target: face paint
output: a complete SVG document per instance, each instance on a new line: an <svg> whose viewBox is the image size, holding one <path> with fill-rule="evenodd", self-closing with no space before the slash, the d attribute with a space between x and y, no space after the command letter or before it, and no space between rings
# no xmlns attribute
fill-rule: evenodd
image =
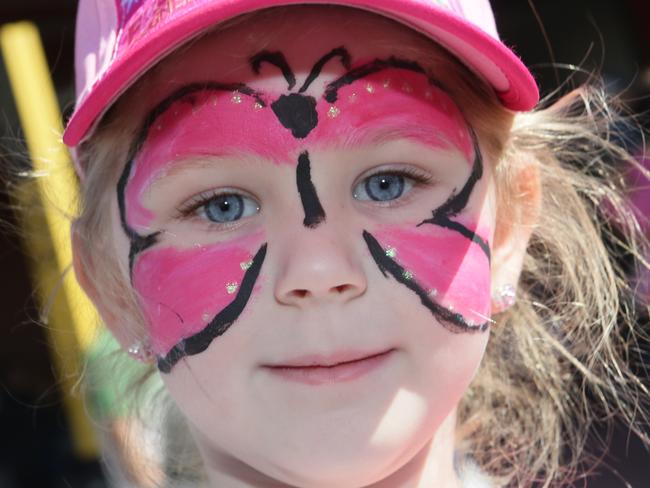
<svg viewBox="0 0 650 488"><path fill-rule="evenodd" d="M239 92L234 96L232 92L216 91L201 91L177 100L150 125L146 140L137 156L134 171L130 178L125 197L128 202L128 223L135 227L145 228L153 220L154 214L142 205L143 195L152 182L181 159L236 154L255 154L265 160L278 164L292 163L297 147L296 141L277 121L273 113L267 108L258 108L259 99Z"/></svg>
<svg viewBox="0 0 650 488"><path fill-rule="evenodd" d="M410 228L399 226L391 226L382 228L365 236L366 240L377 263L383 271L394 269L393 277L419 295L423 302L441 322L445 327L454 332L466 332L481 330L490 314L490 288L491 278L489 258L477 244L458 233L445 228L434 226L425 226ZM490 235L487 229L482 229L475 234L485 236ZM391 267L391 261L402 268ZM472 224L468 222L466 228L474 228Z"/></svg>
<svg viewBox="0 0 650 488"><path fill-rule="evenodd" d="M315 142L314 147L326 147L333 142L344 147L358 147L380 136L412 139L434 148L454 148L459 150L469 162L473 159L472 139L461 112L446 93L433 84L422 74L396 69L388 69L382 72L369 75L339 89L336 104L319 105L319 124L308 140Z"/></svg>
<svg viewBox="0 0 650 488"><path fill-rule="evenodd" d="M202 347L206 349L213 338L224 333L241 312L254 290L255 281L265 255L258 250L263 249L261 233L238 240L199 248L179 249L167 247L150 250L139 257L133 269L133 285L138 294L143 311L149 325L149 334L153 350L160 357L168 356L166 362L171 369L170 350L177 349L172 355L176 363L181 352L188 354ZM214 330L205 332L200 339L195 337L211 325ZM228 311L219 320L215 320L224 310Z"/></svg>
<svg viewBox="0 0 650 488"><path fill-rule="evenodd" d="M315 227L325 220L325 213L319 200L313 183L311 179L310 162L308 153L305 152L300 155L296 173L297 185L305 215L303 222L304 226L311 228Z"/></svg>
<svg viewBox="0 0 650 488"><path fill-rule="evenodd" d="M324 63L339 56L343 65L349 69L349 54L340 47L319 60L297 94L261 94L241 84L197 83L182 88L161 102L148 116L118 186L118 200L124 229L131 242L130 260L133 284L140 296L161 371L168 373L179 358L204 351L214 338L224 333L242 312L252 293L266 252L266 247L257 236L255 246L248 242L230 242L197 249L149 248L156 244L158 233L141 236L133 228L147 228L155 215L141 203L146 189L177 161L194 157L253 153L274 164L295 163L297 188L305 212L304 225L313 228L325 220L325 214L312 181L309 154L304 148L359 145L392 136L412 138L432 147L455 147L471 161L472 139L461 113L446 94L429 80L418 64L393 58L362 64L328 85L321 100L302 94L319 75ZM396 279L423 297L423 287L442 291L445 299L462 311L453 313L439 303L423 298L423 302L441 319L472 330L475 317L487 312L485 303L468 301L466 288L454 285L444 273L434 274L430 269L461 267L476 278L478 286L485 284L484 268L473 254L465 260L456 241L472 233L477 243L484 241L453 217L463 209L476 181L481 177L482 166L476 166L463 190L420 224L435 224L435 229L385 229L378 238L391 241L401 249L402 265L383 252L378 241L366 232L364 237L380 269L391 272ZM264 52L250 59L254 72L258 73L262 63L270 63L281 69L290 91L295 85L295 77L281 54ZM424 244L448 249L438 254L438 261L425 259ZM489 250L482 255L489 273ZM252 261L253 246L258 249ZM242 263L252 263L247 270Z"/></svg>
<svg viewBox="0 0 650 488"><path fill-rule="evenodd" d="M233 153L252 153L276 164L298 164L298 154L301 148L325 147L342 143L347 146L360 146L368 135L389 127L411 129L399 135L414 138L433 147L457 147L471 161L472 145L461 113L446 93L436 86L417 68L417 64L393 59L388 61L366 63L351 71L355 75L346 75L328 85L326 96L337 101L335 106L322 99L317 103L312 97L296 93L294 98L270 93L263 94L241 88L234 103L232 93L203 87L208 84L187 85L170 97L174 102L165 101L152 111L161 113L151 122L126 192L129 225L145 228L153 218L152 212L141 204L142 196L152 181L179 159ZM270 57L274 64L280 64L290 88L295 82L293 75L275 53L266 53L263 58L253 57L253 66L259 70L259 63ZM302 124L277 114L279 100L285 100L283 110L302 121L308 116L315 118L308 131ZM304 104L311 105L313 100L314 112L301 108ZM315 67L309 77L316 77L321 70ZM371 71L364 78L357 78L366 71Z"/></svg>

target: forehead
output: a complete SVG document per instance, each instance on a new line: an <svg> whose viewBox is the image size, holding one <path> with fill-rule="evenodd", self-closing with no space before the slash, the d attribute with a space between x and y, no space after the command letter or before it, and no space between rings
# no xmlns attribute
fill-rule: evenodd
<svg viewBox="0 0 650 488"><path fill-rule="evenodd" d="M150 108L167 94L184 85L195 81L211 80L243 82L253 88L286 89L286 83L279 70L265 65L259 75L253 74L249 61L251 56L263 50L281 52L295 74L308 72L323 54L338 46L345 46L353 60L359 61L394 55L404 55L412 58L414 52L421 52L431 47L431 42L413 30L378 15L356 9L327 6L294 6L271 9L236 20L226 28L220 28L192 42L167 58L155 69L148 74L142 90L136 95L139 101L147 100ZM315 91L345 71L340 63L328 63L312 87Z"/></svg>

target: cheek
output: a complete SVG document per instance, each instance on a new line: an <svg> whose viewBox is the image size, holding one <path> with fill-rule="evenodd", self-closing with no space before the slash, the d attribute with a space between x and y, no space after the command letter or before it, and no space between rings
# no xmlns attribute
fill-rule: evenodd
<svg viewBox="0 0 650 488"><path fill-rule="evenodd" d="M256 235L225 244L217 244L188 249L163 248L150 250L138 258L133 270L133 285L139 297L144 316L149 328L150 339L155 353L162 356L183 338L189 337L204 329L211 320L234 300L246 270L250 266L252 258L263 242L263 235ZM258 285L253 290L254 294L258 292Z"/></svg>
<svg viewBox="0 0 650 488"><path fill-rule="evenodd" d="M397 226L380 228L375 234L387 254L401 264L418 284L424 288L433 302L461 314L467 322L476 324L483 323L490 314L491 294L491 278L489 258L480 246L457 232L437 226L426 224L415 228L405 228ZM486 241L490 234L488 229L479 228L475 232Z"/></svg>

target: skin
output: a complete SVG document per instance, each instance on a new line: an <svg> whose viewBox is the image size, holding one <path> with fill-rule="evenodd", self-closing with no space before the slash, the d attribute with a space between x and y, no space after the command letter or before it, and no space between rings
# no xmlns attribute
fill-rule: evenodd
<svg viewBox="0 0 650 488"><path fill-rule="evenodd" d="M528 233L505 232L493 246L496 210L494 184L489 160L480 165L481 147L454 102L421 73L402 69L390 69L341 88L336 104L324 103L326 87L348 71L344 64L331 59L305 93L317 100L318 124L305 136L297 137L281 124L269 105L289 90L286 76L269 62L252 69L249 58L262 51L281 52L301 86L317 60L341 45L349 51L351 68L376 59L404 56L412 48L426 49L427 41L410 31L367 14L316 8L292 10L257 21L254 31L245 22L221 34L204 37L154 70L139 91L130 94L139 104L122 104L124 115L142 120L179 88L198 81L244 84L262 95L233 101L233 92L200 92L190 103L183 99L160 114L137 146L121 191L115 191L113 229L115 244L139 296L159 363L175 346L206 328L239 293L252 260L265 250L242 313L196 351L161 371L168 391L189 420L203 456L212 486L406 487L460 486L453 467L455 408L478 368L489 336L480 326L490 315L491 282L518 276ZM309 354L330 354L345 350L372 352L392 351L383 366L354 381L314 386L284 381L264 367ZM214 224L200 211L184 213L198 195L218 191L239 192L251 199L251 214L231 224ZM364 181L374 173L409 169L429 178L388 203L363 199ZM307 225L307 209L296 186L298 160L306 152L310 161L310 179L324 215ZM482 170L459 211L444 213L445 204L467 186L479 165ZM80 279L102 311L102 300L79 269ZM372 242L378 246L385 267L372 252ZM410 276L390 274L392 264Z"/></svg>

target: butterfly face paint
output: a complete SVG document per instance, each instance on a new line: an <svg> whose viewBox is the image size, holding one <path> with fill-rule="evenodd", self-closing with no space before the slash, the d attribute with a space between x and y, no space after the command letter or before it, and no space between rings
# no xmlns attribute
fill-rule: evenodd
<svg viewBox="0 0 650 488"><path fill-rule="evenodd" d="M184 356L202 352L237 320L253 293L268 248L262 234L199 248L181 249L163 246L159 231L146 234L155 215L142 201L151 183L182 158L237 153L252 153L275 165L295 165L297 196L304 210L303 225L312 230L328 220L311 177L311 151L338 145L353 146L365 143L369 133L381 136L385 127L400 129L401 137L412 138L428 146L457 149L473 165L468 181L441 206L412 226L395 226L363 231L362 237L381 272L420 296L422 303L446 326L455 331L486 330L484 318L489 312L489 260L488 229L476 232L476 219L462 215L475 186L482 175L482 162L476 140L456 106L440 87L430 80L418 63L391 58L352 65L346 49L338 47L318 60L300 88L295 91L296 79L281 53L262 52L251 58L251 70L258 74L265 63L280 69L287 83L287 93L263 93L240 83L204 82L184 86L159 103L146 118L118 185L118 199L123 229L131 241L130 258L133 285L140 296L160 370L167 373ZM319 100L306 93L326 63L338 60L348 71L327 85Z"/></svg>

